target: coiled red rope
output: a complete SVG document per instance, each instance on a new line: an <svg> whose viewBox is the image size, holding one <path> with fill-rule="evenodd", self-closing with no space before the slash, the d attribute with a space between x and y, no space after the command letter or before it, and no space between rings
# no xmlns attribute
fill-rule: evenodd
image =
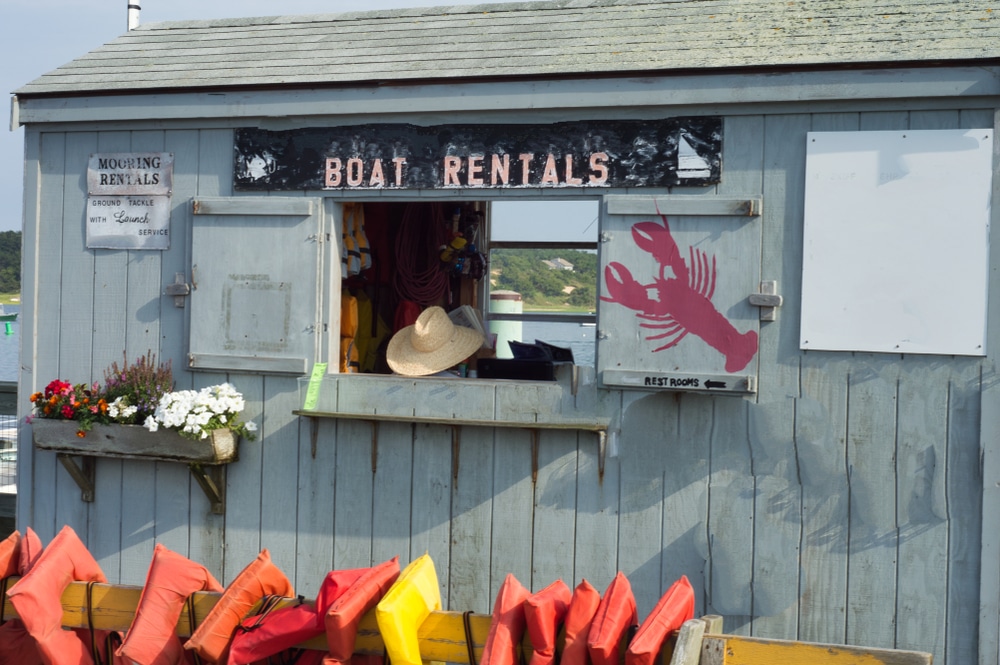
<svg viewBox="0 0 1000 665"><path fill-rule="evenodd" d="M400 299L412 301L424 307L440 303L448 293L449 281L447 273L443 268L439 257L440 247L448 242L447 230L442 221L441 203L417 204L410 203L405 208L395 243L395 258L394 287Z"/></svg>

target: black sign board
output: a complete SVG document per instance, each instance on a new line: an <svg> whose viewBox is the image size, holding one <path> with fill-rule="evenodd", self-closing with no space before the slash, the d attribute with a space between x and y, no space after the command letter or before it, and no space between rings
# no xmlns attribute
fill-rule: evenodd
<svg viewBox="0 0 1000 665"><path fill-rule="evenodd" d="M583 121L538 125L444 125L424 127L406 124L380 124L273 131L251 128L236 129L234 175L236 191L509 188L665 187L679 185L707 185L719 183L721 170L722 120L715 117L680 117L655 120Z"/></svg>

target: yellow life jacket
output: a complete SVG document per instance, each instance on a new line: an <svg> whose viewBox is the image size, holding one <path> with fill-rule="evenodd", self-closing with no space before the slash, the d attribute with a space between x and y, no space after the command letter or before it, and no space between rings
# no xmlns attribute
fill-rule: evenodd
<svg viewBox="0 0 1000 665"><path fill-rule="evenodd" d="M372 267L372 257L370 245L365 230L364 209L363 204L348 204L349 208L351 224L351 231L354 243L359 256L360 270L363 271Z"/></svg>
<svg viewBox="0 0 1000 665"><path fill-rule="evenodd" d="M340 349L339 369L341 373L359 373L359 356L355 340L358 330L358 300L346 290L342 291L341 314Z"/></svg>
<svg viewBox="0 0 1000 665"><path fill-rule="evenodd" d="M343 207L342 241L343 245L341 254L342 262L342 277L345 278L359 274L363 270L370 268L372 264L370 246L364 231L364 213L363 204L357 203L346 203Z"/></svg>
<svg viewBox="0 0 1000 665"><path fill-rule="evenodd" d="M361 372L374 372L377 366L379 348L383 341L391 335L391 330L386 322L374 310L372 302L364 291L359 291L356 296L358 305L358 328L355 340L355 346L357 347Z"/></svg>

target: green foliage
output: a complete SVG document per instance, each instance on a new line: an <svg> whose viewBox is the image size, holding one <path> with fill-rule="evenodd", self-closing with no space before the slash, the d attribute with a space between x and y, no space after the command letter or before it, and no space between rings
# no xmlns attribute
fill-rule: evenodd
<svg viewBox="0 0 1000 665"><path fill-rule="evenodd" d="M146 418L154 413L161 396L173 389L173 380L170 360L157 364L155 355L150 351L130 365L126 358L121 368L116 361L104 373L105 383L103 395L109 406L118 409L117 420L128 424L145 422Z"/></svg>
<svg viewBox="0 0 1000 665"><path fill-rule="evenodd" d="M498 249L491 252L490 261L491 277L494 281L493 290L510 290L520 293L527 308L537 309L544 306L548 309L567 307L588 309L592 311L596 309L597 253L579 250L559 249ZM573 264L573 271L551 268L544 261L552 261L560 258Z"/></svg>
<svg viewBox="0 0 1000 665"><path fill-rule="evenodd" d="M130 364L126 359L122 367L116 361L104 372L105 386L96 382L90 386L70 383L59 379L51 381L44 389L29 396L35 413L27 419L41 418L77 421L77 437L85 438L94 424L140 424L150 431L165 429L175 430L182 436L196 440L208 438L214 429L228 429L247 440L254 440L257 428L253 421L244 421L239 417L245 406L244 397L229 383L206 387L199 391L187 390L172 392L173 380L170 362L158 363L151 351Z"/></svg>
<svg viewBox="0 0 1000 665"><path fill-rule="evenodd" d="M21 285L20 273L21 269L21 251L22 233L18 231L5 231L0 233L0 292L11 293L20 293Z"/></svg>
<svg viewBox="0 0 1000 665"><path fill-rule="evenodd" d="M77 436L83 438L91 428L93 424L107 422L107 403L100 395L100 387L95 383L92 387L85 384L73 384L57 379L48 383L44 390L32 394L29 398L35 411L34 415L29 417L28 422L35 417L49 419L74 421L78 423Z"/></svg>
<svg viewBox="0 0 1000 665"><path fill-rule="evenodd" d="M44 390L31 395L30 400L34 406L34 417L63 420L73 420L79 423L77 436L84 437L94 424L122 423L127 424L141 423L148 416L154 413L161 395L172 389L173 383L170 361L158 364L151 351L146 356L140 357L132 365L126 361L121 368L116 361L104 372L105 382L104 387L96 382L89 386L85 384L74 384L58 379L51 381Z"/></svg>

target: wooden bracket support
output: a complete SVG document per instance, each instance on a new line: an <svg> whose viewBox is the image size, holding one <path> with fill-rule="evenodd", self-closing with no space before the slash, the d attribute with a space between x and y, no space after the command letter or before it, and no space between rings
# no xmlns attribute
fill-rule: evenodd
<svg viewBox="0 0 1000 665"><path fill-rule="evenodd" d="M318 432L319 424L317 419L309 419L310 423L310 435L311 455L312 459L316 459L317 450Z"/></svg>
<svg viewBox="0 0 1000 665"><path fill-rule="evenodd" d="M89 456L80 456L81 463L78 465L74 456L66 453L58 453L57 458L80 488L81 490L81 500L85 502L93 502L95 497L95 468L96 466L94 458Z"/></svg>
<svg viewBox="0 0 1000 665"><path fill-rule="evenodd" d="M598 437L598 462L599 482L603 482L606 455L608 431L606 430L597 430L596 433Z"/></svg>
<svg viewBox="0 0 1000 665"><path fill-rule="evenodd" d="M225 514L226 465L210 465L190 464L189 467L193 476L211 503L211 512L215 514ZM77 456L67 453L57 453L57 458L81 490L81 500L87 502L93 502L95 498L95 491L96 461L94 456ZM81 458L78 465L77 457Z"/></svg>
<svg viewBox="0 0 1000 665"><path fill-rule="evenodd" d="M192 474L211 504L211 513L216 514L225 514L226 465L206 465L192 464L188 466Z"/></svg>
<svg viewBox="0 0 1000 665"><path fill-rule="evenodd" d="M461 426L451 426L452 444L452 478L453 488L458 488L459 462L461 435Z"/></svg>
<svg viewBox="0 0 1000 665"><path fill-rule="evenodd" d="M538 469L539 463L539 430L533 428L529 430L531 437L531 449L532 469L531 473L533 485L537 484Z"/></svg>
<svg viewBox="0 0 1000 665"><path fill-rule="evenodd" d="M311 446L314 457L317 443L316 424L318 418L326 418L367 421L371 424L372 430L371 467L373 475L377 469L379 426L380 422L391 422L406 423L414 427L420 424L445 425L451 427L452 437L452 477L456 487L459 467L459 452L462 426L493 428L515 428L529 430L531 436L532 454L532 481L537 482L540 430L565 430L592 431L597 435L599 480L603 482L609 432L607 423L590 421L584 422L529 422L398 415L331 412L315 412L296 410L295 415L309 418L311 422Z"/></svg>

